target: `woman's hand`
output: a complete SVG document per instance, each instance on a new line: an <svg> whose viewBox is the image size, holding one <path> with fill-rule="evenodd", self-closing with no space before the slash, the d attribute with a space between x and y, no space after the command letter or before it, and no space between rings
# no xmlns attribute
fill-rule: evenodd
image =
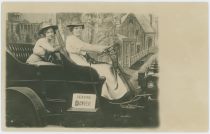
<svg viewBox="0 0 210 134"><path fill-rule="evenodd" d="M107 52L110 47L111 49L111 46L103 46L101 50L101 53L103 53Z"/></svg>
<svg viewBox="0 0 210 134"><path fill-rule="evenodd" d="M60 51L62 47L61 46L57 46L54 48L54 52L56 52Z"/></svg>
<svg viewBox="0 0 210 134"><path fill-rule="evenodd" d="M114 51L114 50L113 46L106 46L102 52L102 53L106 53Z"/></svg>

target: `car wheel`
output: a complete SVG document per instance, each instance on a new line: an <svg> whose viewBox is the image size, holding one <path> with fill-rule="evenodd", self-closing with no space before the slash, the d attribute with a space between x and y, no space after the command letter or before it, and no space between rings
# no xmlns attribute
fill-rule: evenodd
<svg viewBox="0 0 210 134"><path fill-rule="evenodd" d="M31 101L23 94L17 91L13 90L7 90L6 95L6 126L11 127L35 127L40 126L40 123L37 117L37 115L34 107Z"/></svg>

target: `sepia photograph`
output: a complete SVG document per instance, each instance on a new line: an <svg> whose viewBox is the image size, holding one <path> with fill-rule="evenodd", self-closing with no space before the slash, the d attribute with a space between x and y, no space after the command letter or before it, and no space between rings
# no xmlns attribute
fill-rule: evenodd
<svg viewBox="0 0 210 134"><path fill-rule="evenodd" d="M157 56L158 52L158 17L153 14L113 13L103 13L99 12L85 13L80 12L76 13L55 13L51 14L41 13L31 13L11 12L7 14L6 40L7 44L6 49L6 127L44 127L50 125L54 125L68 127L158 127L159 123L158 110L158 60Z"/></svg>
<svg viewBox="0 0 210 134"><path fill-rule="evenodd" d="M208 66L208 3L202 3L87 3L83 2L79 3L43 3L39 2L29 3L10 3L4 2L2 6L2 31L1 50L2 54L1 111L1 123L4 131L51 131L55 132L62 131L124 131L181 132L204 132L208 131L209 117Z"/></svg>

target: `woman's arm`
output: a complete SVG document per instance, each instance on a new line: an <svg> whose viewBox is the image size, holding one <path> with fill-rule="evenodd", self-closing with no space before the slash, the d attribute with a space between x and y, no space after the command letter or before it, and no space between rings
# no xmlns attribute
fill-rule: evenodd
<svg viewBox="0 0 210 134"><path fill-rule="evenodd" d="M80 45L78 46L81 46L80 51L85 51L86 53L86 51L90 52L94 52L101 53L107 48L110 46L97 45L95 44L90 44L83 41L77 38L76 39L76 43Z"/></svg>
<svg viewBox="0 0 210 134"><path fill-rule="evenodd" d="M50 52L54 52L56 49L52 47L49 43L45 42L47 43L42 43L39 45L47 51Z"/></svg>
<svg viewBox="0 0 210 134"><path fill-rule="evenodd" d="M54 52L59 50L60 48L60 46L53 47L53 46L48 43L45 39L40 39L39 42L38 40L36 44L41 47L45 49L44 50L48 51L49 52Z"/></svg>
<svg viewBox="0 0 210 134"><path fill-rule="evenodd" d="M92 45L87 43L84 43L83 47L81 47L81 51L89 51L93 52L102 53L105 49L109 47L109 46L96 45Z"/></svg>
<svg viewBox="0 0 210 134"><path fill-rule="evenodd" d="M69 54L70 53L76 53L81 54L81 52L94 52L101 53L107 48L109 48L109 46L95 45L94 45L84 42L78 38L74 36L69 36L68 38L67 36L66 44L66 48Z"/></svg>

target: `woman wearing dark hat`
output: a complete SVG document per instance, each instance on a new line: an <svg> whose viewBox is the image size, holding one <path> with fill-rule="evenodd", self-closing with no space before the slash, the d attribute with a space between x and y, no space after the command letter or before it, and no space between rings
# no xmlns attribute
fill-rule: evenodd
<svg viewBox="0 0 210 134"><path fill-rule="evenodd" d="M66 49L69 54L70 58L77 64L83 66L90 66L90 63L88 63L85 57L87 51L88 52L94 52L101 53L110 46L95 45L84 42L79 38L81 38L82 30L84 29L84 25L78 21L77 22L73 22L73 23L67 26L70 29L71 35L68 36L66 42ZM92 64L91 67L95 69L96 69L100 76L105 76L106 78L105 84L103 85L102 90L102 96L110 100L117 100L123 97L127 92L128 94L129 88L128 90L123 82L117 74L115 74L111 65L107 64Z"/></svg>
<svg viewBox="0 0 210 134"><path fill-rule="evenodd" d="M60 46L56 43L55 39L56 29L58 29L58 27L49 23L43 22L39 31L39 34L44 36L44 37L39 39L36 43L33 50L33 54L27 59L26 63L32 64L43 65L54 65L54 64L48 61L49 56L48 58L49 53L50 53L61 50L60 49Z"/></svg>

